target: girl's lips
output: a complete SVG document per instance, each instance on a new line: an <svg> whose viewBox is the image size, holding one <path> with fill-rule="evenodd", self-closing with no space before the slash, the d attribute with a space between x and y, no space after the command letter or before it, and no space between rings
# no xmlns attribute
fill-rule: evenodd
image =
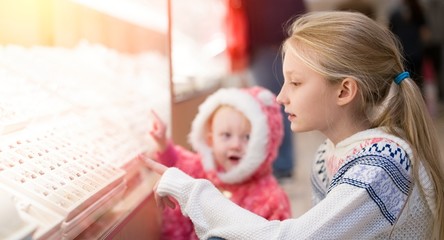
<svg viewBox="0 0 444 240"><path fill-rule="evenodd" d="M296 115L292 114L288 114L288 120L291 121L295 119L296 117Z"/></svg>

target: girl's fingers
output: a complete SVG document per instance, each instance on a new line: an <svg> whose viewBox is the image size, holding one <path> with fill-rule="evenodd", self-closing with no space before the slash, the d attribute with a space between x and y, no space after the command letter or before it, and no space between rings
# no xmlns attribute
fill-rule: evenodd
<svg viewBox="0 0 444 240"><path fill-rule="evenodd" d="M145 159L146 166L151 170L161 175L168 169L168 167L151 159L147 158L148 159Z"/></svg>
<svg viewBox="0 0 444 240"><path fill-rule="evenodd" d="M169 197L164 197L163 200L164 200L164 204L165 204L169 207L173 209L175 209L176 205Z"/></svg>
<svg viewBox="0 0 444 240"><path fill-rule="evenodd" d="M168 206L169 207L173 209L175 209L176 205L169 197L162 197L157 194L155 194L155 200L157 207L163 209Z"/></svg>
<svg viewBox="0 0 444 240"><path fill-rule="evenodd" d="M164 138L165 138L166 127L165 126L158 115L156 113L154 110L151 110L151 114L153 115L152 131L151 129L150 134L151 135L156 138L156 139L161 140Z"/></svg>
<svg viewBox="0 0 444 240"><path fill-rule="evenodd" d="M151 110L151 113L154 119L152 130L148 133L152 136L158 141L163 140L165 135L165 126L158 115L157 114L154 110ZM158 182L157 181L153 189L155 193L154 197L156 202L157 206L163 209L167 206L174 209L176 205L169 197L165 196L164 197L160 196L156 193L157 189ZM149 169L161 175L169 168L151 159L147 158L144 161Z"/></svg>
<svg viewBox="0 0 444 240"><path fill-rule="evenodd" d="M151 109L151 113L156 121L158 122L161 121L159 116L157 114L153 109Z"/></svg>
<svg viewBox="0 0 444 240"><path fill-rule="evenodd" d="M156 193L157 191L157 187L159 183L158 181L157 181L154 186L153 188L155 201L158 208L159 207L163 209L164 207L160 196Z"/></svg>
<svg viewBox="0 0 444 240"><path fill-rule="evenodd" d="M153 130L149 132L150 136L151 136L157 141L159 141L161 138L159 134L159 133L154 130Z"/></svg>
<svg viewBox="0 0 444 240"><path fill-rule="evenodd" d="M176 205L169 197L165 196L163 197L157 194L157 187L159 182L158 181L154 184L156 185L153 187L155 201L158 208L159 206L162 210L163 209L167 206L173 209L175 209Z"/></svg>
<svg viewBox="0 0 444 240"><path fill-rule="evenodd" d="M164 209L165 207L163 202L162 201L162 197L161 197L157 194L154 195L154 196L157 207L162 208L160 209Z"/></svg>

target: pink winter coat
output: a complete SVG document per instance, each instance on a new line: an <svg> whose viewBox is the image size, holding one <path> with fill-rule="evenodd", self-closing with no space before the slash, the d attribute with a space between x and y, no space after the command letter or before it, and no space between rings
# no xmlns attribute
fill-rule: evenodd
<svg viewBox="0 0 444 240"><path fill-rule="evenodd" d="M189 138L190 143L197 153L185 149L170 142L164 152L157 154L157 160L170 167L174 166L182 170L191 176L197 178L204 178L209 180L228 198L238 205L259 215L269 220L283 220L291 217L291 209L288 197L272 174L272 164L276 157L283 136L282 121L280 107L275 101L275 96L267 90L259 87L244 89L222 89L207 98L204 103L199 106L199 111L193 122ZM216 168L209 148L206 144L204 138L205 125L212 112L221 104L229 104L245 114L251 123L252 129L247 152L236 168L226 173L219 173ZM180 212L180 208L173 209L165 208L162 221L162 239L181 240L198 239L194 232L192 222Z"/></svg>

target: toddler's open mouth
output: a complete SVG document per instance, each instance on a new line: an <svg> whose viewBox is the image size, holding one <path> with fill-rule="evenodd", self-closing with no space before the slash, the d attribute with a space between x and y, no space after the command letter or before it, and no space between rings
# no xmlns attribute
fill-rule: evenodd
<svg viewBox="0 0 444 240"><path fill-rule="evenodd" d="M228 158L230 161L235 163L239 162L240 158L241 157L235 156L229 156L229 158Z"/></svg>

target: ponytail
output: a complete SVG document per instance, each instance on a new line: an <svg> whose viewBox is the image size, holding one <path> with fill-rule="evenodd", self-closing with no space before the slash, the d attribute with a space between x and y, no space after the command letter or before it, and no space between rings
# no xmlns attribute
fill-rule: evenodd
<svg viewBox="0 0 444 240"><path fill-rule="evenodd" d="M375 127L379 126L383 126L387 127L389 132L399 137L407 140L411 147L413 152L413 156L412 160L414 179L418 180L414 183L420 185L421 192L428 198L434 198L436 205L436 209L431 209L435 214L433 233L433 239L444 239L444 172L440 162L442 158L439 148L436 132L433 122L428 112L420 90L411 78L407 78L398 84L393 83L391 93L387 100L385 108L374 123ZM419 170L421 163L434 184L430 187L420 183ZM434 193L435 196L428 196L427 193ZM404 131L399 131L401 127Z"/></svg>

